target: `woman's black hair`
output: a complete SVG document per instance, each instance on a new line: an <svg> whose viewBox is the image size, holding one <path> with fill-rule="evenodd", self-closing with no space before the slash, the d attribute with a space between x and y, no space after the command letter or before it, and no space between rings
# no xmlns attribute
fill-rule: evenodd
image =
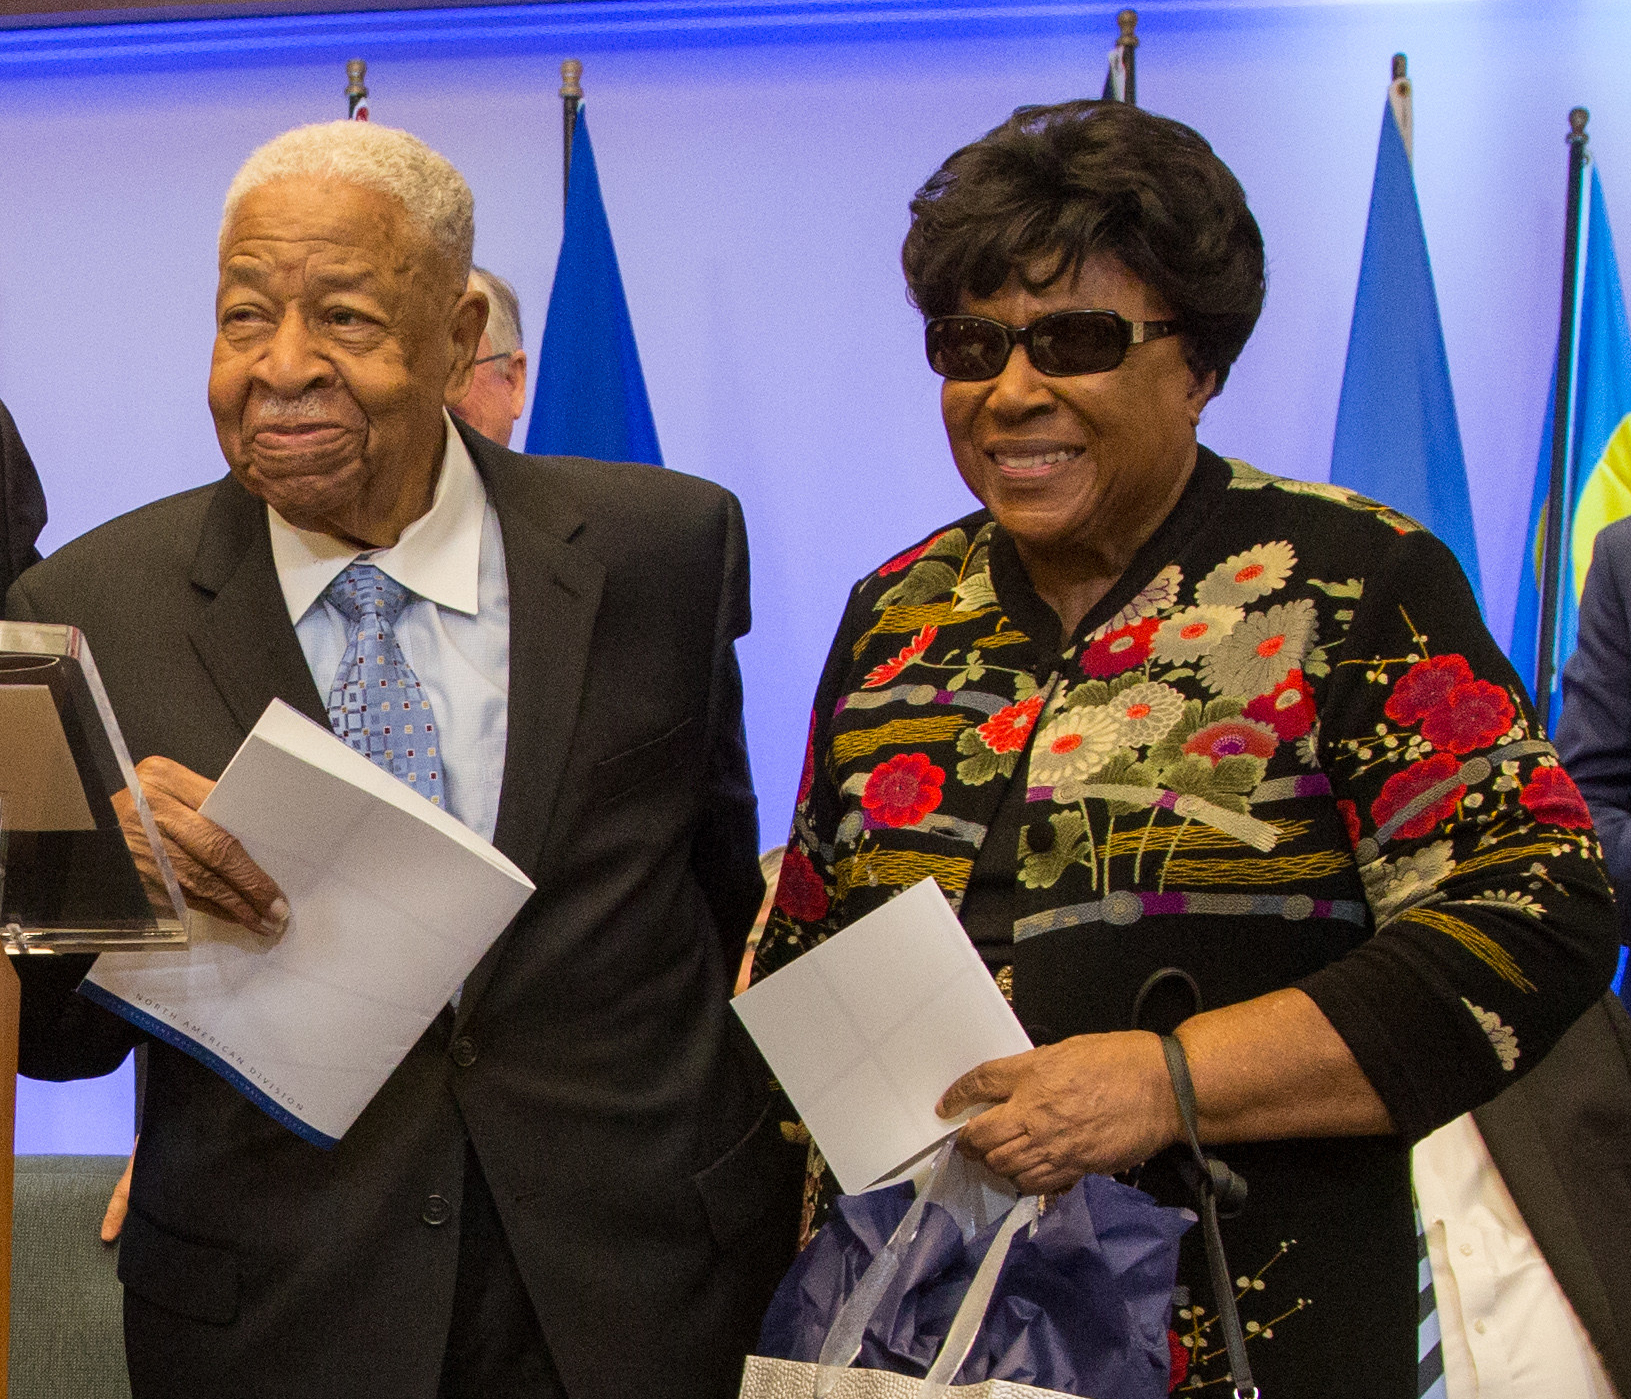
<svg viewBox="0 0 1631 1399"><path fill-rule="evenodd" d="M1074 275L1091 254L1109 253L1161 297L1181 324L1186 357L1197 376L1215 373L1219 390L1256 324L1265 292L1263 239L1237 179L1201 136L1187 126L1117 101L1080 101L1018 109L1008 121L952 155L915 195L902 256L910 300L928 317L956 313L964 297L992 296L1016 273L1037 290Z"/></svg>

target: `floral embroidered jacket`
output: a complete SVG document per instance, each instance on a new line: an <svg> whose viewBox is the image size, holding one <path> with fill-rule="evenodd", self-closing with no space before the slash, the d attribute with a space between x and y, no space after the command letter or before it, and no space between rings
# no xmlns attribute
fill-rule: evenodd
<svg viewBox="0 0 1631 1399"><path fill-rule="evenodd" d="M924 876L943 886L1036 1042L1130 1026L1137 988L1163 966L1189 971L1209 1008L1291 985L1305 990L1341 1034L1400 1129L1396 1138L1240 1144L1222 1152L1251 1184L1248 1208L1224 1230L1265 1392L1414 1394L1417 1262L1408 1174L1408 1144L1494 1095L1537 1061L1605 986L1616 956L1612 905L1586 807L1537 727L1524 691L1487 632L1452 554L1414 522L1337 487L1274 478L1204 450L1180 504L1072 638L1032 590L1011 542L983 511L938 532L856 584L820 683L778 901L758 954L756 976L767 974ZM1187 1240L1174 1326L1175 1388L1216 1385L1225 1369L1198 1239ZM1176 1204L1186 1197L1158 1161L1141 1183Z"/></svg>

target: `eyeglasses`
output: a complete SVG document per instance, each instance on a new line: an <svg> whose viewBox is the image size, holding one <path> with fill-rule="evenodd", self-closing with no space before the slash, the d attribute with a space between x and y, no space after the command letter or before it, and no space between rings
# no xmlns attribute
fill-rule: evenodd
<svg viewBox="0 0 1631 1399"><path fill-rule="evenodd" d="M1045 376L1064 377L1105 372L1119 367L1130 347L1178 333L1181 321L1131 321L1110 310L1067 310L1044 315L1026 327L1014 328L996 320L970 315L932 317L925 326L925 348L930 365L938 374L953 381L983 381L1002 373L1015 345L1024 345L1033 366Z"/></svg>
<svg viewBox="0 0 1631 1399"><path fill-rule="evenodd" d="M476 359L473 363L473 367L500 360L507 360L514 357L516 352L501 352Z"/></svg>

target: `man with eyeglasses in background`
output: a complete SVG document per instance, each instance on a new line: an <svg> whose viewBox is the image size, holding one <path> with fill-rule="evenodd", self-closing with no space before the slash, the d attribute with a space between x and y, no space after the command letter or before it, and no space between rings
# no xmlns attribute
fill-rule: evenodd
<svg viewBox="0 0 1631 1399"><path fill-rule="evenodd" d="M490 309L488 323L480 343L470 390L450 411L486 437L502 446L509 447L515 421L521 417L526 395L527 356L523 349L519 299L510 283L478 265L470 270L468 288L481 291L487 298Z"/></svg>

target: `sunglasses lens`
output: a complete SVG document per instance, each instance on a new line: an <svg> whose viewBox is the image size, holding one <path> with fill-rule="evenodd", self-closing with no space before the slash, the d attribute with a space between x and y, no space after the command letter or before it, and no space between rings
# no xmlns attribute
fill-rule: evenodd
<svg viewBox="0 0 1631 1399"><path fill-rule="evenodd" d="M1126 333L1123 322L1112 313L1093 311L1066 311L1039 318L1031 328L1029 351L1033 364L1045 375L1068 376L1103 372L1116 368L1126 354Z"/></svg>
<svg viewBox="0 0 1631 1399"><path fill-rule="evenodd" d="M1009 341L1001 326L977 317L952 316L932 319L926 327L926 349L929 362L937 373L951 380L977 381L993 378L1002 371L1009 349Z"/></svg>

